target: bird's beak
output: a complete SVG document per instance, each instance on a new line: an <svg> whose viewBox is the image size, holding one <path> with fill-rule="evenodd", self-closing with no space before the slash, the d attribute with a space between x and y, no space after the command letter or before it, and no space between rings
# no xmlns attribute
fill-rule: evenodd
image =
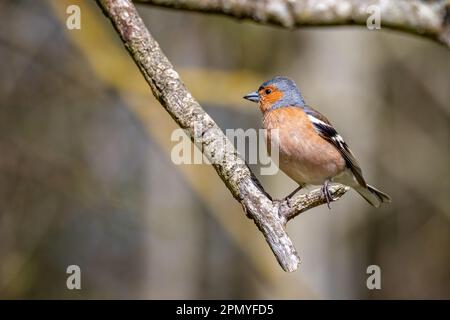
<svg viewBox="0 0 450 320"><path fill-rule="evenodd" d="M256 92L250 92L250 93L244 96L243 98L253 102L258 103L260 99L259 96L260 95Z"/></svg>

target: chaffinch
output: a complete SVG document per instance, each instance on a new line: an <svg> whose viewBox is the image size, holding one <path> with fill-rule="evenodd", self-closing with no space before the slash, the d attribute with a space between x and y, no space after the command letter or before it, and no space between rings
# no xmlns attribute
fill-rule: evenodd
<svg viewBox="0 0 450 320"><path fill-rule="evenodd" d="M326 199L329 209L332 199L328 188L331 181L351 187L373 206L378 208L381 203L392 201L388 195L367 184L363 176L360 166L346 143L331 124L326 117L305 103L301 94L294 81L285 77L276 77L263 83L257 91L248 94L243 98L258 103L263 115L263 126L266 130L266 140L269 147L274 137L267 132L273 129L278 129L278 135L276 143L279 148L279 168L300 185L285 199L289 199L305 185L322 185L322 191Z"/></svg>

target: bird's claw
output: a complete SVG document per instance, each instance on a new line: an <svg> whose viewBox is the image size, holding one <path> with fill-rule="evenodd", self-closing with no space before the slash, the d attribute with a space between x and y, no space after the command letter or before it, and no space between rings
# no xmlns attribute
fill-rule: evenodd
<svg viewBox="0 0 450 320"><path fill-rule="evenodd" d="M273 202L277 203L279 207L291 207L293 203L292 203L290 198L286 197L284 198L278 200L278 199L273 200Z"/></svg>
<svg viewBox="0 0 450 320"><path fill-rule="evenodd" d="M286 200L287 203L289 207L292 207L293 206L292 197L288 197Z"/></svg>
<svg viewBox="0 0 450 320"><path fill-rule="evenodd" d="M330 210L331 208L330 204L333 200L333 199L330 193L329 188L329 182L330 181L326 180L321 190L322 190L322 193L326 200L327 206Z"/></svg>
<svg viewBox="0 0 450 320"><path fill-rule="evenodd" d="M293 203L292 204L292 199L295 195L299 191L303 188L304 185L299 185L296 189L283 199L282 202L285 203L290 207L292 207Z"/></svg>

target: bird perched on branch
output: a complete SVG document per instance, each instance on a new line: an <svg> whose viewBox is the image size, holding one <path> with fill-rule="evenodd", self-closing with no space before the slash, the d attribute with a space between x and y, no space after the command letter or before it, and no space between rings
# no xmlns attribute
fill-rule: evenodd
<svg viewBox="0 0 450 320"><path fill-rule="evenodd" d="M355 157L344 140L337 132L325 116L305 104L302 96L294 81L285 77L276 77L261 84L258 90L245 95L245 99L258 103L263 115L263 126L266 130L268 148L275 138L279 149L279 168L298 183L299 187L286 198L288 200L305 185L322 185L322 191L329 207L332 200L328 187L331 182L335 182L351 187L373 206L378 207L382 203L391 201L390 197L386 194L367 184L363 177L361 169ZM278 128L278 137L274 138L268 131Z"/></svg>

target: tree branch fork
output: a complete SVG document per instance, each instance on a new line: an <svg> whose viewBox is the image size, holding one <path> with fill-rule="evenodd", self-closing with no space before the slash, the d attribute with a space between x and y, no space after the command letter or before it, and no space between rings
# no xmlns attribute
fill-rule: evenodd
<svg viewBox="0 0 450 320"><path fill-rule="evenodd" d="M119 34L125 46L151 88L154 95L179 126L186 131L193 141L211 163L222 180L237 201L241 203L247 216L251 218L264 236L266 240L283 270L290 272L295 271L300 263L300 258L293 244L286 231L286 224L301 213L327 202L320 189L314 190L308 193L299 195L288 202L273 200L264 190L243 159L239 156L232 143L212 119L192 96L180 79L178 74L164 54L144 24L131 0L96 0ZM329 190L334 201L338 199L349 189L341 185L332 185Z"/></svg>

